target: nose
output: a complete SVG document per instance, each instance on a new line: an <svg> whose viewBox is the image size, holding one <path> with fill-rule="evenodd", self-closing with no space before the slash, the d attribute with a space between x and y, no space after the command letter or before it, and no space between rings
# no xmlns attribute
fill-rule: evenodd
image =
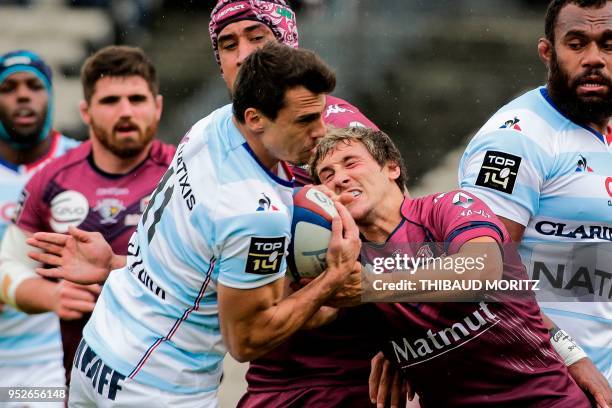
<svg viewBox="0 0 612 408"><path fill-rule="evenodd" d="M587 47L585 51L584 57L582 63L583 66L593 68L601 68L605 66L604 52L597 43L591 42Z"/></svg>
<svg viewBox="0 0 612 408"><path fill-rule="evenodd" d="M241 41L238 46L238 51L237 66L241 67L241 65L247 57L253 53L257 48L258 47L254 45L247 41Z"/></svg>
<svg viewBox="0 0 612 408"><path fill-rule="evenodd" d="M131 117L133 114L133 107L131 102L126 98L121 98L119 102L118 106L120 117Z"/></svg>
<svg viewBox="0 0 612 408"><path fill-rule="evenodd" d="M32 92L29 87L25 84L20 84L19 86L18 84L16 91L17 101L20 102L28 102L31 100L32 96Z"/></svg>
<svg viewBox="0 0 612 408"><path fill-rule="evenodd" d="M324 122L322 117L320 117L316 122L313 129L311 133L311 137L316 141L324 136L325 136L327 128L325 122Z"/></svg>
<svg viewBox="0 0 612 408"><path fill-rule="evenodd" d="M337 168L335 172L333 180L334 182L334 189L336 194L340 194L349 184L350 180L350 177L347 171L343 168Z"/></svg>

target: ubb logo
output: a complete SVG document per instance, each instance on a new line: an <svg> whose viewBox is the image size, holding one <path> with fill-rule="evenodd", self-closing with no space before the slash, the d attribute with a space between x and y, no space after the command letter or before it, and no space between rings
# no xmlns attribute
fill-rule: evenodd
<svg viewBox="0 0 612 408"><path fill-rule="evenodd" d="M62 233L68 232L68 226L78 226L87 217L89 209L89 205L86 197L79 192L72 190L68 190L57 195L51 202L51 215L50 226L55 232Z"/></svg>
<svg viewBox="0 0 612 408"><path fill-rule="evenodd" d="M612 197L612 177L607 177L605 181L605 187L610 197Z"/></svg>

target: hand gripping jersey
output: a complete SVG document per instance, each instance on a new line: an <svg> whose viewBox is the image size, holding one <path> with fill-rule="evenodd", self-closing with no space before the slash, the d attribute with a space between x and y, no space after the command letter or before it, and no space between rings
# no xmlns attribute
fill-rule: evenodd
<svg viewBox="0 0 612 408"><path fill-rule="evenodd" d="M530 276L541 280L543 288L550 288L539 294L539 299L552 300L540 296L553 294L555 302L540 302L542 309L558 326L572 335L583 348L602 373L612 382L612 259L612 151L604 136L592 129L575 124L561 113L550 99L545 88L541 87L524 94L499 110L479 131L469 144L460 162L459 179L461 187L478 195L496 214L526 226L520 249L521 256Z"/></svg>
<svg viewBox="0 0 612 408"><path fill-rule="evenodd" d="M109 366L126 377L149 386L178 394L187 394L215 390L219 384L225 350L220 333L217 298L217 283L234 288L247 289L260 287L284 276L286 266L285 253L290 235L293 184L288 167L284 166L280 176L273 174L260 163L233 122L231 105L226 105L195 124L182 141L170 166L159 183L129 244L127 266L111 272L91 318L84 330L84 339L94 352ZM77 353L76 361L84 371L92 368L80 360L85 357ZM261 206L262 200L269 205Z"/></svg>
<svg viewBox="0 0 612 408"><path fill-rule="evenodd" d="M62 355L61 341L58 318L54 313L27 315L5 304L0 314L0 366L24 366L52 361L61 361ZM46 165L50 160L61 155L78 145L78 142L53 131L49 151L35 162L31 164L17 166L0 160L0 239L9 223L13 220L17 211L19 198L23 188L30 177Z"/></svg>
<svg viewBox="0 0 612 408"><path fill-rule="evenodd" d="M39 231L65 233L70 225L89 231L99 231L117 254L126 255L129 238L134 231L151 194L170 163L176 148L156 140L152 144L149 156L133 170L123 175L112 175L98 169L93 160L90 143L86 142L60 158L51 162L43 171L36 174L30 179L23 192L23 204L16 223L22 230L32 233ZM81 338L83 327L89 318L89 313L81 319L70 321L60 321L64 352L64 364L68 380L75 351Z"/></svg>
<svg viewBox="0 0 612 408"><path fill-rule="evenodd" d="M379 303L378 307L384 311L389 332L384 350L387 357L401 369L420 395L422 407L522 407L590 407L589 402L574 382L550 345L549 336L540 317L540 311L532 293L527 292L524 297L502 296L503 302L487 295L480 302L426 303ZM363 243L362 256L363 263L385 254L435 257L454 254L468 241L477 237L490 237L503 247L504 265L503 279L512 280L527 279L526 273L503 225L488 207L473 195L459 190L415 199L406 198L401 208L402 221L384 245Z"/></svg>
<svg viewBox="0 0 612 408"><path fill-rule="evenodd" d="M370 368L370 359L378 352L379 336L370 328L381 320L380 313L373 305L364 305L342 310L332 323L316 329L298 331L283 344L260 358L250 363L246 378L249 392L278 392L274 397L275 404L281 405L282 391L318 387L336 387L332 399L321 399L323 394L305 396L300 402L306 404L314 403L317 399L329 405L349 404L354 407L363 406L371 406L368 395L367 384ZM354 126L361 126L378 129L375 125L362 114L356 107L341 99L327 95L326 106L322 116L326 124L339 128ZM298 186L313 183L307 172L301 168L292 168ZM240 407L261 406L256 397L253 401L248 394L240 403ZM361 396L359 401L356 395Z"/></svg>

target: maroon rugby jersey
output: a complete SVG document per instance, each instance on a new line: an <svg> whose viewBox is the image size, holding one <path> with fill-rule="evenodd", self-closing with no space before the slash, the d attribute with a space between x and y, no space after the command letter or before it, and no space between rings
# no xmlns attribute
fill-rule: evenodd
<svg viewBox="0 0 612 408"><path fill-rule="evenodd" d="M422 408L439 407L590 407L587 398L574 382L550 345L549 336L540 317L540 311L532 292L499 303L488 298L479 303L381 303L377 306L383 311L390 331L384 349L387 358L399 366L420 395ZM399 250L411 257L427 251L428 256L452 255L469 240L482 236L491 237L504 248L504 268L503 279L528 279L525 270L505 228L486 205L472 194L458 190L443 194L414 199L406 198L401 208L402 222L388 239L385 247L395 253ZM381 247L365 245L362 255L371 260L382 253Z"/></svg>
<svg viewBox="0 0 612 408"><path fill-rule="evenodd" d="M380 350L378 337L372 327L381 321L380 313L374 305L364 305L358 307L341 310L336 320L330 324L317 329L298 331L286 342L274 350L251 363L246 376L249 392L272 392L317 386L330 387L338 387L337 393L345 392L354 394L345 398L336 395L333 401L354 401L356 392L363 396L361 406L351 402L353 407L370 406L367 383L370 369L370 359ZM363 126L379 130L378 128L355 107L343 100L332 96L327 96L325 109L322 115L326 124L341 128L351 126ZM312 183L307 171L302 168L292 167L297 186ZM240 403L240 407L262 406L255 398L250 399L248 393ZM308 406L328 406L331 400L314 402L308 397ZM346 387L348 385L363 386L359 389ZM281 401L276 400L277 406L282 406ZM303 399L296 404L306 403Z"/></svg>
<svg viewBox="0 0 612 408"><path fill-rule="evenodd" d="M134 231L151 194L172 160L176 147L154 140L149 155L141 164L127 174L121 175L108 174L96 167L92 158L90 142L86 142L62 156L50 162L44 169L33 176L24 188L24 201L16 223L22 229L32 233L40 231L51 232L66 232L70 224L84 230L100 232L116 254L126 255L130 237ZM64 362L67 376L69 380L72 360L82 334L82 330L90 315L88 315L82 319L71 321L60 321L64 351Z"/></svg>

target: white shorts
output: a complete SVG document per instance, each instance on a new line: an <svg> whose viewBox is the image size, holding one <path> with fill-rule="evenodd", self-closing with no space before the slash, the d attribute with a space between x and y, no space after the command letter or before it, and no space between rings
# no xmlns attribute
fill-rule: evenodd
<svg viewBox="0 0 612 408"><path fill-rule="evenodd" d="M144 407L148 408L181 407L189 407L218 408L217 390L192 394L177 394L157 389L137 382L117 372L101 360L82 339L78 349L85 347L84 352L93 353L93 357L87 367L73 366L72 370L68 404L70 408ZM77 356L81 353L77 352Z"/></svg>
<svg viewBox="0 0 612 408"><path fill-rule="evenodd" d="M0 386L5 387L13 387L17 389L20 387L65 387L65 372L62 360L38 364L18 366L0 366ZM26 402L0 402L0 408L64 408L64 402L39 402L33 400Z"/></svg>

